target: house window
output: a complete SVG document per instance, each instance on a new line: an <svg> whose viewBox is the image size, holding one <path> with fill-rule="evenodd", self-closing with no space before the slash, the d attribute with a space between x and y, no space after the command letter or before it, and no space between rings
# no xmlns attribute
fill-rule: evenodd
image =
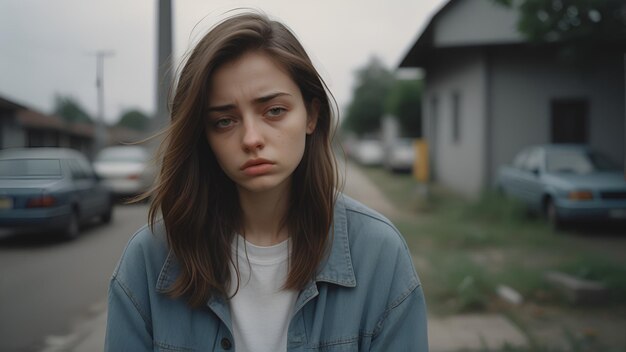
<svg viewBox="0 0 626 352"><path fill-rule="evenodd" d="M461 131L460 120L460 102L461 98L459 92L454 92L452 95L452 142L456 144L460 142L460 135Z"/></svg>
<svg viewBox="0 0 626 352"><path fill-rule="evenodd" d="M588 119L588 103L586 99L560 99L551 101L551 143L587 143Z"/></svg>

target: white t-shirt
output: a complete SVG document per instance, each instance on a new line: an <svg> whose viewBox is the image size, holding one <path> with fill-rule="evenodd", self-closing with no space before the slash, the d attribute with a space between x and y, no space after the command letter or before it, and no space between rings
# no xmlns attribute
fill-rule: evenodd
<svg viewBox="0 0 626 352"><path fill-rule="evenodd" d="M240 236L236 236L233 246L233 255L238 259L240 275L240 284L238 292L230 301L230 307L236 352L273 352L286 351L287 341L287 332L298 293L296 290L286 290L282 289L287 277L288 273L289 239L271 247L264 247L256 246L246 241ZM232 285L230 291L231 296L236 288L236 273L231 264Z"/></svg>

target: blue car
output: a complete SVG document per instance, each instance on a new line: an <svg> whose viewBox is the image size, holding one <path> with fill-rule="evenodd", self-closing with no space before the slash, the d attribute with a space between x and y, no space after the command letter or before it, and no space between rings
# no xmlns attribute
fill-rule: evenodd
<svg viewBox="0 0 626 352"><path fill-rule="evenodd" d="M562 144L527 147L515 157L513 165L501 167L498 174L497 185L499 191L526 204L532 210L545 214L553 227L558 228L575 221L626 220L626 183L623 171L619 165L608 158L584 145Z"/></svg>
<svg viewBox="0 0 626 352"><path fill-rule="evenodd" d="M106 223L111 222L113 205L110 191L99 179L94 172L88 160L76 150L60 148L26 148L24 149L9 149L0 151L0 228L43 231L47 230L60 231L66 238L76 238L80 233L80 225L97 216Z"/></svg>

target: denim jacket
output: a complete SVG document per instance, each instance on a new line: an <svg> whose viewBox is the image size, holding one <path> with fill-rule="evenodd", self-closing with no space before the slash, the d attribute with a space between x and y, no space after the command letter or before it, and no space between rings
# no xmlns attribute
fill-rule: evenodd
<svg viewBox="0 0 626 352"><path fill-rule="evenodd" d="M288 330L287 351L389 351L428 351L425 301L419 279L414 269L410 253L400 233L386 218L352 199L342 195L335 204L333 240L329 255L321 265L318 275L299 293ZM180 272L179 264L168 247L163 226L160 222L153 232L145 225L130 240L112 277L109 288L108 317L105 351L235 351L228 301L220 297L209 298L205 309L191 309L183 298L173 299L164 294Z"/></svg>

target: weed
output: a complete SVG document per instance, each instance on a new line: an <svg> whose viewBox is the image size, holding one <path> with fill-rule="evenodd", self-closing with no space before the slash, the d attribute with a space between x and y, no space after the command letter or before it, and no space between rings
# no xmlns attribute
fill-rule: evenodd
<svg viewBox="0 0 626 352"><path fill-rule="evenodd" d="M604 284L611 292L610 296L613 303L626 302L626 268L623 266L608 259L592 255L582 255L570 261L563 263L559 266L559 270L586 280L598 281Z"/></svg>
<svg viewBox="0 0 626 352"><path fill-rule="evenodd" d="M465 255L461 253L451 253L445 256L430 256L430 261L437 270L436 275L429 275L428 279L430 284L428 289L446 309L454 313L461 312L468 312L485 311L493 294L493 284L482 268L474 263ZM428 274L435 274L431 272Z"/></svg>

